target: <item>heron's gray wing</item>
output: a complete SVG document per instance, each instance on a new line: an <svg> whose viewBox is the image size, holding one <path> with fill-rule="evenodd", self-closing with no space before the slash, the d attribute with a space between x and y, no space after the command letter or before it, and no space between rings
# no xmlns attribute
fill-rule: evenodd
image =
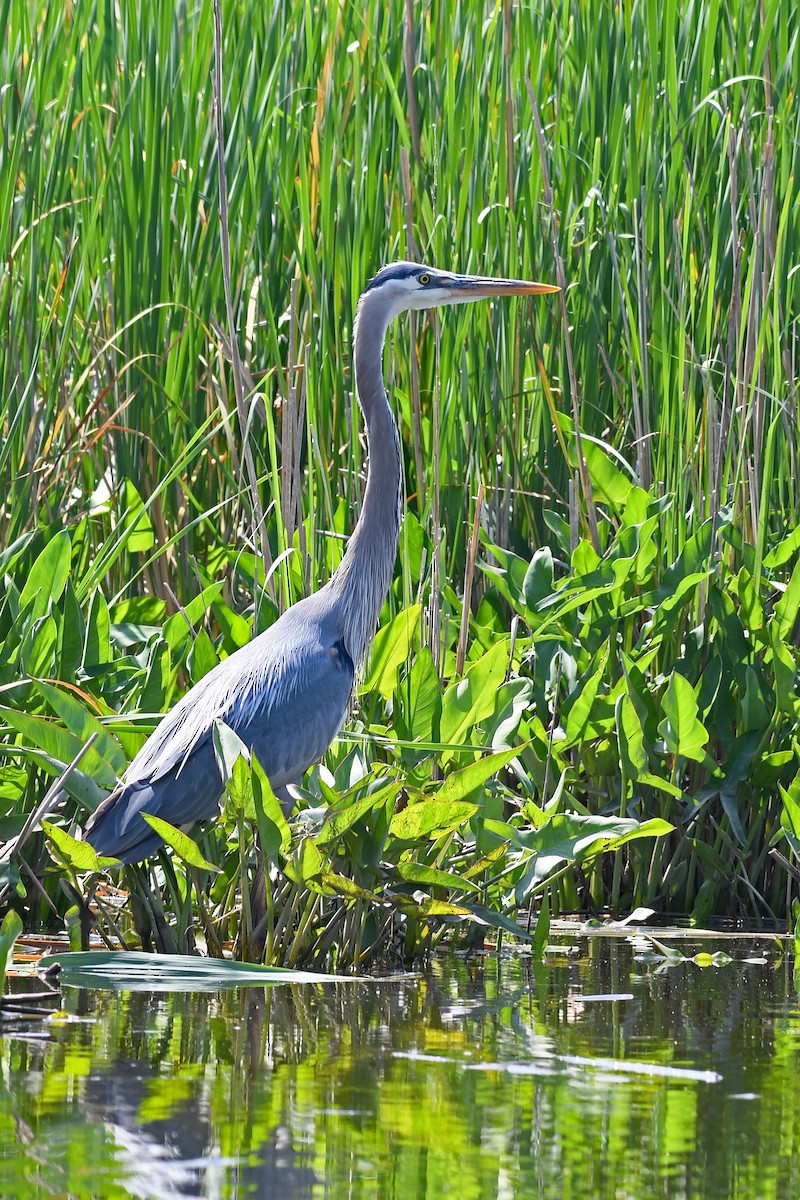
<svg viewBox="0 0 800 1200"><path fill-rule="evenodd" d="M223 787L213 752L212 731L216 719L228 723L249 749L254 749L275 789L300 778L307 767L322 757L345 717L353 683L354 666L341 640L333 640L324 626L287 620L300 605L295 606L261 638L229 657L199 682L164 719L131 764L124 783L98 809L87 826L86 839L99 851L133 863L150 854L161 842L140 815L145 811L181 827L217 814Z"/></svg>
<svg viewBox="0 0 800 1200"><path fill-rule="evenodd" d="M185 826L217 816L223 789L215 758L211 737L194 748L180 772L174 771L157 779L123 784L98 807L86 827L86 838L100 855L111 855L127 863L139 861L155 851L164 842L142 817L142 813L162 818L174 825Z"/></svg>
<svg viewBox="0 0 800 1200"><path fill-rule="evenodd" d="M284 689L279 699L275 699L267 706L254 702L234 705L224 718L248 748L254 750L274 788L298 781L308 767L320 759L338 732L345 717L354 681L354 666L342 641L338 640L332 644L318 646L302 655L291 686Z"/></svg>
<svg viewBox="0 0 800 1200"><path fill-rule="evenodd" d="M314 709L320 710L320 724L333 729L326 746L335 734L344 715L352 685L353 665L326 613L320 611L324 590L292 606L263 634L222 661L187 692L161 722L134 759L126 773L126 782L159 778L180 768L194 748L211 734L215 722L221 719L239 732L276 715L276 735L291 741L299 732L280 719L281 714L305 703L309 717ZM333 717L334 709L338 711L338 724Z"/></svg>

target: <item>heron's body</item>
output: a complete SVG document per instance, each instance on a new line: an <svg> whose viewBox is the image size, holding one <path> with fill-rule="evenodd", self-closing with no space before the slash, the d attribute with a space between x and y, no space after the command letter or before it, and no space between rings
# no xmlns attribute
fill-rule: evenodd
<svg viewBox="0 0 800 1200"><path fill-rule="evenodd" d="M369 457L367 483L361 512L340 567L326 587L290 607L268 630L223 661L194 686L161 722L129 767L123 783L98 808L87 825L85 837L99 853L135 863L157 849L163 841L142 818L143 811L181 827L217 815L224 788L215 760L212 735L217 720L229 725L248 748L254 751L278 796L287 801L286 785L299 782L307 768L323 756L346 716L356 671L365 659L391 579L398 543L402 473L398 430L384 390L381 359L388 322L405 309L430 307L499 294L532 294L558 290L547 285L449 275L417 264L399 263L381 270L360 298L354 329L354 354L357 391L366 424Z"/></svg>

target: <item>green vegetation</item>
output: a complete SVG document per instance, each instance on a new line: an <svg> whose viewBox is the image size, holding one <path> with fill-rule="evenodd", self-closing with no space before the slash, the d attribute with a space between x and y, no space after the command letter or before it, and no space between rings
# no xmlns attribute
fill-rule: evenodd
<svg viewBox="0 0 800 1200"><path fill-rule="evenodd" d="M437 5L408 30L404 5L223 5L227 155L234 304L248 394L237 417L226 335L212 97L212 6L40 5L0 0L4 39L0 56L0 571L0 840L26 839L0 862L0 885L30 920L62 919L92 862L69 838L180 692L335 569L362 492L363 452L347 341L357 292L382 261L417 255L445 267L566 282L563 302L449 310L431 327L399 322L390 338L390 388L403 428L408 509L394 583L350 730L306 781L311 815L290 835L261 774L243 771L229 746L230 800L220 825L129 878L139 934L164 949L185 950L199 928L212 952L233 937L245 955L264 940L268 962L357 961L390 947L410 955L454 928L476 932L536 915L575 907L790 916L796 886L769 849L800 860L797 664L800 559L797 395L798 291L798 11L776 0L694 4ZM94 734L49 822L50 846L70 868L54 871L43 833L25 829L49 786ZM269 862L266 927L252 928L252 828L257 827ZM113 946L132 937L119 916L104 925ZM248 483L248 451L259 479L257 497Z"/></svg>

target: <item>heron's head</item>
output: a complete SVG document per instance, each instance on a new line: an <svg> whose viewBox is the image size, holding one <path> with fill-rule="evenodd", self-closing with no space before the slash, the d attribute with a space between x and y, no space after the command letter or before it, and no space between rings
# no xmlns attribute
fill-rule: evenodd
<svg viewBox="0 0 800 1200"><path fill-rule="evenodd" d="M362 302L371 306L385 305L384 311L387 321L405 310L419 310L501 296L536 295L557 292L559 288L550 284L509 279L457 274L438 270L418 263L398 262L382 268L369 283L362 297Z"/></svg>

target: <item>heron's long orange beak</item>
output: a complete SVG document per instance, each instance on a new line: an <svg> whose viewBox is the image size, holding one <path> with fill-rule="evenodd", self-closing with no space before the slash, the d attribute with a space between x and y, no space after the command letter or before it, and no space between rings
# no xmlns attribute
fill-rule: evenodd
<svg viewBox="0 0 800 1200"><path fill-rule="evenodd" d="M538 282L465 275L452 275L441 280L441 286L452 290L452 298L475 299L490 298L496 296L504 296L537 295L555 293L560 291L559 287L551 284Z"/></svg>

